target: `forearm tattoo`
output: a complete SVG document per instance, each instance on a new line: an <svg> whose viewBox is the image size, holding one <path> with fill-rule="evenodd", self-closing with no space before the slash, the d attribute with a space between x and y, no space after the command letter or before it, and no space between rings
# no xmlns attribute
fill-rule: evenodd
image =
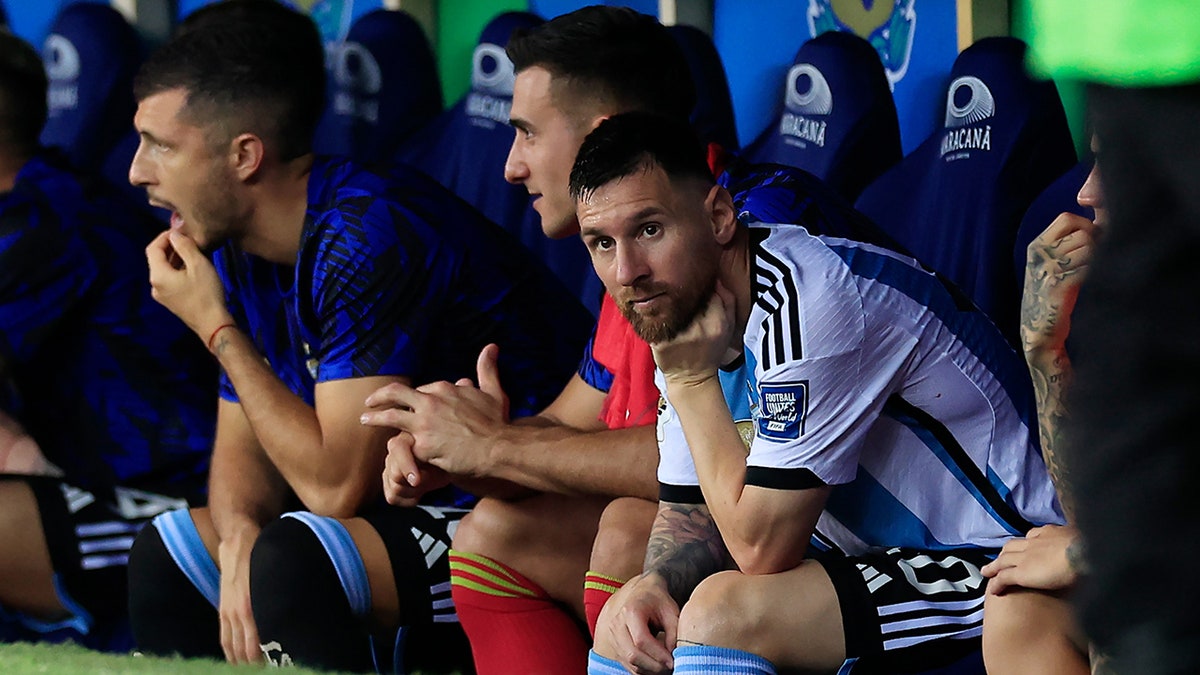
<svg viewBox="0 0 1200 675"><path fill-rule="evenodd" d="M1069 359L1064 353L1054 358L1048 367L1030 367L1037 408L1039 432L1042 455L1068 520L1074 521L1073 478L1062 456L1064 429L1069 412L1066 400L1066 393L1073 378L1073 370Z"/></svg>
<svg viewBox="0 0 1200 675"><path fill-rule="evenodd" d="M1064 422L1069 414L1066 397L1073 375L1073 368L1065 350L1066 332L1077 289L1077 269L1071 269L1071 258L1060 254L1057 246L1041 249L1031 249L1022 300L1020 329L1024 351L1029 362L1038 412L1039 436L1044 460L1058 493L1061 504L1069 519L1073 519L1073 481L1061 454ZM1062 270L1056 273L1049 270Z"/></svg>
<svg viewBox="0 0 1200 675"><path fill-rule="evenodd" d="M706 505L669 503L663 502L649 539L644 566L645 573L656 573L666 581L669 593L682 606L700 581L717 572L732 567L732 561Z"/></svg>

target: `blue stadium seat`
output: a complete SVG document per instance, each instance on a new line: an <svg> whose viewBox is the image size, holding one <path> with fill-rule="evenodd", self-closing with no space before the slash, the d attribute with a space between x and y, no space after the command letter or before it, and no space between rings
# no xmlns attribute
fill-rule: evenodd
<svg viewBox="0 0 1200 675"><path fill-rule="evenodd" d="M1062 213L1067 212L1094 219L1093 208L1080 206L1077 196L1092 169L1093 161L1085 160L1070 169L1046 188L1033 202L1027 210L1018 229L1013 252L1014 269L1018 280L1023 280L1025 271L1028 245L1039 235Z"/></svg>
<svg viewBox="0 0 1200 675"><path fill-rule="evenodd" d="M364 14L353 23L345 41L328 46L329 92L328 108L318 128L315 144L318 153L348 155L362 161L389 160L404 140L440 113L443 105L442 92L434 54L421 26L406 12L380 9Z"/></svg>
<svg viewBox="0 0 1200 675"><path fill-rule="evenodd" d="M67 5L57 17L43 45L42 54L49 80L48 99L48 119L41 137L42 144L62 148L74 166L89 170L97 169L113 146L132 129L132 119L136 107L132 93L132 81L142 58L142 46L135 30L118 11L106 4L78 3Z"/></svg>
<svg viewBox="0 0 1200 675"><path fill-rule="evenodd" d="M734 152L739 148L732 102L727 78L721 58L708 34L693 26L676 25L667 28L680 47L688 64L696 90L696 104L691 116L692 126L704 142L719 144L725 151Z"/></svg>
<svg viewBox="0 0 1200 675"><path fill-rule="evenodd" d="M517 237L542 260L594 314L598 311L602 288L592 269L587 251L578 237L556 240L548 239L542 232L540 220L524 187L507 183L504 178L504 166L515 134L508 123L515 75L503 48L516 28L528 28L542 23L542 19L531 13L509 12L497 16L484 29L474 53L471 90L403 147L397 157L429 174Z"/></svg>
<svg viewBox="0 0 1200 675"><path fill-rule="evenodd" d="M853 201L865 186L901 159L902 153L897 111L883 66L876 51L867 41L853 34L833 31L824 33L804 43L798 51L788 72L782 109L771 125L745 149L744 154L749 161L779 163L804 169L823 179L845 198Z"/></svg>
<svg viewBox="0 0 1200 675"><path fill-rule="evenodd" d="M954 65L946 97L944 126L864 190L856 205L919 259L953 281L1015 341L1020 286L1012 271L1012 252L1020 220L1028 206L1042 190L1076 162L1075 151L1060 100L1053 82L1031 80L1024 69L1025 43L1013 38L987 38L962 51Z"/></svg>

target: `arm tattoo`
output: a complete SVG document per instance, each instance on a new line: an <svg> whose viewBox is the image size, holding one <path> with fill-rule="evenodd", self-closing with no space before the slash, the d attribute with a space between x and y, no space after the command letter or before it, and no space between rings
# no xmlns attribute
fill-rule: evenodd
<svg viewBox="0 0 1200 675"><path fill-rule="evenodd" d="M1073 572L1080 576L1086 575L1090 573L1090 567L1086 555L1086 547L1081 536L1076 536L1068 545L1066 552L1067 561L1069 566Z"/></svg>
<svg viewBox="0 0 1200 675"><path fill-rule="evenodd" d="M1077 291L1078 270L1068 269L1072 260L1058 252L1058 244L1045 248L1031 248L1025 276L1025 286L1022 296L1020 331L1024 350L1030 369L1036 399L1039 433L1042 455L1068 520L1073 520L1073 480L1061 454L1064 422L1069 415L1065 397L1073 376L1073 368L1065 349L1066 334Z"/></svg>
<svg viewBox="0 0 1200 675"><path fill-rule="evenodd" d="M1068 520L1074 521L1073 478L1062 455L1065 420L1070 416L1066 400L1066 392L1072 379L1073 371L1069 358L1064 353L1055 357L1048 366L1030 366L1036 401L1039 433L1042 455Z"/></svg>
<svg viewBox="0 0 1200 675"><path fill-rule="evenodd" d="M645 573L655 573L663 578L672 597L682 606L700 581L716 572L732 567L732 561L706 505L683 504L662 502L649 539L644 566Z"/></svg>
<svg viewBox="0 0 1200 675"><path fill-rule="evenodd" d="M222 355L231 343L227 336L220 335L214 350L214 352L218 357Z"/></svg>

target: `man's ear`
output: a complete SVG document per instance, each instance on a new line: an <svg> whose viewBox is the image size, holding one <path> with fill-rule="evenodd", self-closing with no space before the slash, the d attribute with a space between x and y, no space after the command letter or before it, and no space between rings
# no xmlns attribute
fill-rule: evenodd
<svg viewBox="0 0 1200 675"><path fill-rule="evenodd" d="M733 238L737 228L737 219L730 192L719 185L712 185L705 200L705 207L710 219L713 229L714 236L718 243L722 245L728 244Z"/></svg>
<svg viewBox="0 0 1200 675"><path fill-rule="evenodd" d="M243 133L234 138L230 145L230 162L235 173L239 179L245 181L250 179L258 173L264 159L264 146L261 138L254 134L248 133Z"/></svg>

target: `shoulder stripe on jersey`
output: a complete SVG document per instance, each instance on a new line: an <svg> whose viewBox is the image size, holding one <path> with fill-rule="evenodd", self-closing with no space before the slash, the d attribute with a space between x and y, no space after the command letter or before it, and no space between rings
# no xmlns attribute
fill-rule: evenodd
<svg viewBox="0 0 1200 675"><path fill-rule="evenodd" d="M967 490L998 522L1015 535L1022 535L1034 526L1021 516L998 492L981 469L976 465L947 427L928 413L897 395L892 395L885 404L882 414L903 424L916 434Z"/></svg>
<svg viewBox="0 0 1200 675"><path fill-rule="evenodd" d="M756 303L768 314L763 326L763 337L761 366L765 372L778 365L803 358L803 349L800 330L799 295L791 270L785 263L764 249L763 244L771 231L761 228L753 228L751 241L754 257ZM764 288L770 288L768 292L760 292ZM760 276L766 283L759 281Z"/></svg>
<svg viewBox="0 0 1200 675"><path fill-rule="evenodd" d="M825 486L825 482L809 469L805 468L779 468L752 466L747 466L745 480L746 485L773 489L788 490L806 489Z"/></svg>
<svg viewBox="0 0 1200 675"><path fill-rule="evenodd" d="M660 483L659 496L660 501L683 504L691 504L696 505L705 503L701 488L697 485L677 485Z"/></svg>

